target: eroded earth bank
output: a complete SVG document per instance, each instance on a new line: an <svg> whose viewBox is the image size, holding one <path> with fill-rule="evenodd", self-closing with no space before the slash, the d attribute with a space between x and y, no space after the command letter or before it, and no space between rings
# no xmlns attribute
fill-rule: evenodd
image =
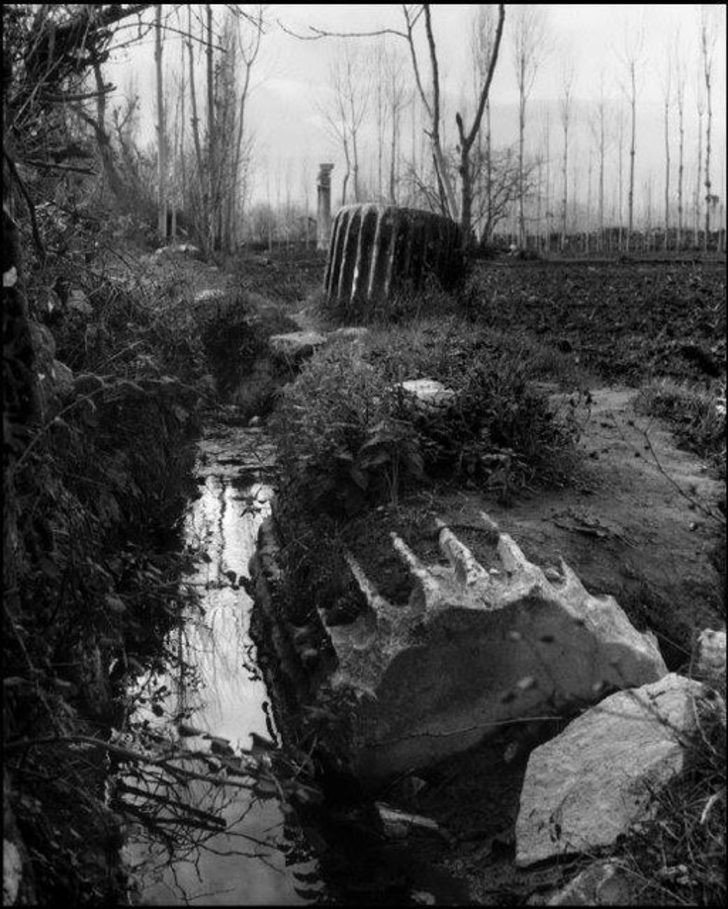
<svg viewBox="0 0 728 909"><path fill-rule="evenodd" d="M297 806L307 825L325 818L335 834L319 840L318 859L346 899L532 904L660 903L679 894L703 901L718 879L720 795L724 677L724 444L717 435L724 420L723 388L691 354L721 357L721 339L690 336L666 344L652 326L677 306L676 295L723 278L681 263L662 276L653 266L484 266L470 279L466 314L449 312L443 294L396 301L378 319L311 300L294 315L302 331L272 340L273 351L305 366L283 393L269 424L279 455L277 492L252 565L255 598L254 627L285 740L295 748L322 788L324 804ZM677 828L702 858L690 868L676 853ZM701 319L715 329L722 319L716 297ZM510 305L491 289L491 281L512 290ZM588 337L578 335L587 309Z"/></svg>
<svg viewBox="0 0 728 909"><path fill-rule="evenodd" d="M55 493L69 516L54 527L54 553L73 604L93 600L82 642L68 649L67 604L49 600L39 576L40 624L57 608L58 637L48 641L43 676L29 674L21 628L11 649L10 696L49 720L14 713L9 734L8 894L21 903L36 892L118 902L508 904L712 902L721 891L724 820L724 552L725 500L724 269L710 264L479 263L456 293L425 288L364 312L322 298L323 258L310 253L245 256L223 270L169 248L157 254L124 253L135 267L108 264L109 289L90 300L78 287L65 332L41 332L50 450L41 449L47 477L65 465ZM104 326L130 331L121 375L108 376ZM72 347L74 319L99 324L84 352ZM93 557L80 581L73 560L95 532ZM92 452L99 462L88 483L73 486ZM117 477L109 495L96 495L101 476Z"/></svg>

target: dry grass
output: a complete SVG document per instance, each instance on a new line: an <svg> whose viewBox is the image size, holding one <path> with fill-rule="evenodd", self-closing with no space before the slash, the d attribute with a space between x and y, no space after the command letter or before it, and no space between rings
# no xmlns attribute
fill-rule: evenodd
<svg viewBox="0 0 728 909"><path fill-rule="evenodd" d="M725 680L719 690L709 690L709 697L696 703L698 719L697 730L687 756L687 770L656 794L656 809L653 817L632 826L620 849L632 884L636 905L724 905L726 900L726 733Z"/></svg>

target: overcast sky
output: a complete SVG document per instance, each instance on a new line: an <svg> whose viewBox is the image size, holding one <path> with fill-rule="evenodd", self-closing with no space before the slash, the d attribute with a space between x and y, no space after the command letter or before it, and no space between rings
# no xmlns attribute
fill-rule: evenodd
<svg viewBox="0 0 728 909"><path fill-rule="evenodd" d="M559 4L543 6L548 23L550 47L539 68L530 99L531 120L526 132L531 148L539 142L545 109L552 110L554 135L558 128L558 104L565 62L573 61L575 77L573 94L578 118L585 118L590 105L598 95L602 73L608 97L618 98L625 71L618 57L642 25L645 37L638 75L638 162L645 171L659 169L664 156L661 124L662 88L669 44L677 35L688 70L686 145L691 150L696 141L695 95L700 61L698 40L700 9L698 5L612 5ZM304 183L309 183L313 195L318 162L334 161L337 174L342 170L342 156L334 141L326 135L317 106L326 102L328 65L336 50L336 40L301 41L283 32L278 23L303 34L311 26L336 31L372 30L381 27L401 28L402 16L399 5L280 5L267 7L269 24L256 68L255 87L251 100L251 119L256 139L257 197L266 195L265 183L280 183L283 172L298 196ZM444 90L451 108L450 121L461 99L467 95L472 78L468 47L476 5L434 5L432 11ZM491 91L496 142L506 145L516 141L516 89L507 5L506 24L501 55ZM110 76L121 90L133 72L143 101L145 132L152 138L153 108L153 46L150 38L111 68ZM716 171L725 167L725 6L720 5L720 33L716 33L714 77L713 128ZM179 44L169 43L168 66L179 57ZM715 192L722 193L721 179L717 171L714 178ZM403 40L392 37L393 46L405 47Z"/></svg>

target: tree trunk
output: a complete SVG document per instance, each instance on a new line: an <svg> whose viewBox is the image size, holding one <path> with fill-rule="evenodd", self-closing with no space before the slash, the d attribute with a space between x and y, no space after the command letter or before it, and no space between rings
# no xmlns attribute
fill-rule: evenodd
<svg viewBox="0 0 728 909"><path fill-rule="evenodd" d="M561 252L563 253L566 245L567 229L568 193L568 115L564 118L563 129L563 147L562 170L563 186L562 209L561 240Z"/></svg>
<svg viewBox="0 0 728 909"><path fill-rule="evenodd" d="M546 116L545 139L545 215L546 238L545 249L548 254L551 250L551 219L552 215L551 202L551 171L550 148L550 116L548 110Z"/></svg>
<svg viewBox="0 0 728 909"><path fill-rule="evenodd" d="M391 204L396 204L396 167L397 145L397 136L399 125L399 115L395 101L393 101L391 111L392 123L391 144L390 151L391 155L390 160L389 187L389 199Z"/></svg>
<svg viewBox="0 0 728 909"><path fill-rule="evenodd" d="M599 196L598 206L599 228L599 235L598 248L600 252L604 252L604 189L605 167L605 114L603 98L600 104L599 123L599 184L598 188Z"/></svg>
<svg viewBox="0 0 728 909"><path fill-rule="evenodd" d="M623 225L623 170L624 148L624 125L621 113L620 114L618 137L618 250L621 254L624 248Z"/></svg>
<svg viewBox="0 0 728 909"><path fill-rule="evenodd" d="M631 107L631 129L630 152L629 187L628 194L628 231L626 245L627 252L629 251L633 229L634 197L635 164L636 146L636 82L635 63L633 59L630 63Z"/></svg>
<svg viewBox="0 0 728 909"><path fill-rule="evenodd" d="M197 203L201 209L194 221L198 226L198 234L197 238L205 254L210 252L206 226L208 222L208 201L206 192L205 173L203 165L194 72L194 57L191 36L188 40L189 70L190 74L190 96L192 111L192 117L191 121L197 168L196 173L198 193ZM192 33L191 7L188 7L188 29L190 36Z"/></svg>
<svg viewBox="0 0 728 909"><path fill-rule="evenodd" d="M664 250L668 251L669 235L669 213L670 191L670 167L671 163L669 137L669 98L666 98L664 108L664 130L665 152L665 179L664 202L665 209L664 216Z"/></svg>
<svg viewBox="0 0 728 909"><path fill-rule="evenodd" d="M710 169L711 157L712 102L711 95L710 70L706 64L705 76L706 90L706 146L705 169L705 226L704 251L708 252L710 245L710 215L712 202Z"/></svg>
<svg viewBox="0 0 728 909"><path fill-rule="evenodd" d="M351 172L351 167L348 143L344 136L343 144L346 167L342 182L342 198L341 205L344 206L347 204L347 190Z"/></svg>
<svg viewBox="0 0 728 909"><path fill-rule="evenodd" d="M701 205L702 183L702 119L703 111L699 109L698 124L698 144L697 167L697 183L695 193L695 213L694 211L695 233L693 246L696 250L700 248L700 238Z"/></svg>
<svg viewBox="0 0 728 909"><path fill-rule="evenodd" d="M526 98L524 88L521 87L519 101L519 129L518 152L518 229L519 240L518 244L520 248L525 249L526 245L526 235L524 201L524 149L525 127ZM525 78L525 74L523 74L520 81L522 86Z"/></svg>
<svg viewBox="0 0 728 909"><path fill-rule="evenodd" d="M678 85L678 120L679 136L678 159L678 215L677 238L677 249L681 251L683 242L683 189L684 167L684 95L681 94Z"/></svg>
<svg viewBox="0 0 728 909"><path fill-rule="evenodd" d="M492 240L492 228L491 230L493 212L492 177L492 143L491 120L491 107L489 98L486 103L485 115L486 117L486 140L485 144L486 166L486 189L487 219L488 229L486 235L486 239L489 244Z"/></svg>
<svg viewBox="0 0 728 909"><path fill-rule="evenodd" d="M206 52L207 64L207 130L208 134L207 163L207 171L209 179L209 218L207 227L209 248L213 251L216 247L215 224L217 211L215 192L217 184L217 138L215 134L214 83L212 12L211 4L206 4L207 33L207 48Z"/></svg>
<svg viewBox="0 0 728 909"><path fill-rule="evenodd" d="M163 83L162 54L162 30L161 26L162 6L161 4L156 6L155 27L155 60L156 82L158 159L158 192L157 229L163 243L167 236L167 208L166 175L167 166L166 153L166 132Z"/></svg>

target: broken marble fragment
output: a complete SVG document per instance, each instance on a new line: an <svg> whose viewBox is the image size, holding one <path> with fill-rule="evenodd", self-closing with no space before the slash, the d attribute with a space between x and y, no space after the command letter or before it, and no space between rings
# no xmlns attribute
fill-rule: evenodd
<svg viewBox="0 0 728 909"><path fill-rule="evenodd" d="M592 853L596 848L610 845L634 823L652 815L658 804L655 794L684 769L692 737L696 730L696 700L704 695L706 690L700 682L670 673L657 682L611 695L572 721L560 735L535 749L530 756L522 791L516 829L516 865L524 866L559 855L581 852Z"/></svg>
<svg viewBox="0 0 728 909"><path fill-rule="evenodd" d="M368 605L354 623L327 628L338 659L333 685L348 687L360 695L354 762L361 776L379 778L420 767L469 747L513 720L535 716L554 716L576 705L592 704L605 690L637 686L660 679L667 671L653 635L636 632L613 596L592 596L565 562L551 581L539 567L529 562L514 541L483 514L483 521L493 540L487 569L445 524L440 523L439 544L448 566L424 564L395 533L391 542L413 576L413 589L407 605L396 605L383 598L351 553L347 561Z"/></svg>

